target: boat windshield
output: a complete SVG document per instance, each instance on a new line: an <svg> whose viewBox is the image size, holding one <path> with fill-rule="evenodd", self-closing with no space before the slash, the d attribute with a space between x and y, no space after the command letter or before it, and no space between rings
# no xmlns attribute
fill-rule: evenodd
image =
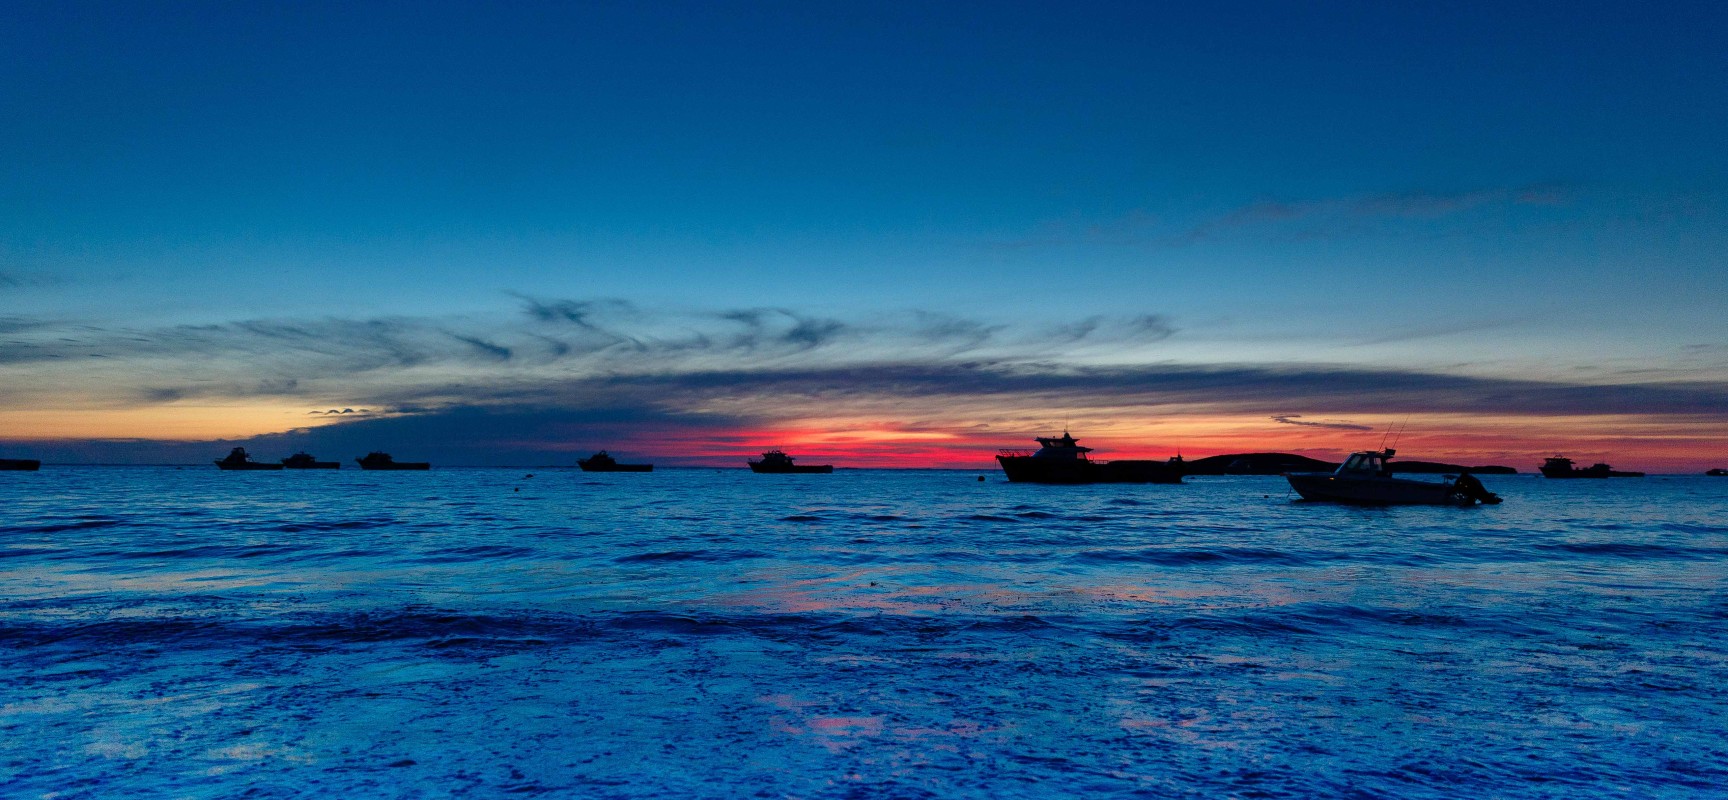
<svg viewBox="0 0 1728 800"><path fill-rule="evenodd" d="M1381 468L1380 454L1375 453L1353 453L1340 468L1339 472L1363 472L1378 473Z"/></svg>

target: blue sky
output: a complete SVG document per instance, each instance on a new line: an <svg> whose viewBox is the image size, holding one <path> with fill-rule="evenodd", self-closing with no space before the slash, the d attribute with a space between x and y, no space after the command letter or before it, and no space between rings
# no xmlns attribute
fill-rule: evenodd
<svg viewBox="0 0 1728 800"><path fill-rule="evenodd" d="M307 342L206 342L182 351L186 329L299 322L336 328L385 321L494 343L517 337L533 303L615 303L662 327L696 329L741 310L773 309L875 331L938 317L1006 331L986 355L1053 367L1160 364L1356 368L1599 385L1728 382L1728 293L1720 290L1728 241L1728 13L1715 4L910 4L12 3L0 35L0 295L0 379L51 388L82 409L185 402L181 385L302 387L316 382ZM366 403L431 409L443 401L393 370L371 367L346 376L352 397L287 387L269 397L284 407ZM1078 347L1063 332L1096 316L1122 327L1155 316L1170 335L1094 337ZM506 358L469 380L545 381ZM766 369L735 354L668 369ZM42 395L0 390L0 408L41 409ZM881 334L870 357L892 362L902 332ZM70 339L86 349L35 358Z"/></svg>

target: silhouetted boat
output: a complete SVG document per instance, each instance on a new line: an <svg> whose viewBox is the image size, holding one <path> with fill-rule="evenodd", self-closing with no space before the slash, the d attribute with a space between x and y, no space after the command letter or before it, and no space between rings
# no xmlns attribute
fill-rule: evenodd
<svg viewBox="0 0 1728 800"><path fill-rule="evenodd" d="M1728 476L1728 469L1716 468L1714 469L1706 470L1705 476L1710 476L1721 477Z"/></svg>
<svg viewBox="0 0 1728 800"><path fill-rule="evenodd" d="M1002 449L996 457L1009 481L1056 484L1125 483L1181 483L1185 472L1180 456L1164 462L1145 460L1092 461L1087 454L1093 449L1080 446L1066 430L1062 437L1035 437L1042 447L1037 451Z"/></svg>
<svg viewBox="0 0 1728 800"><path fill-rule="evenodd" d="M807 474L821 474L832 473L833 465L794 465L794 457L788 455L781 450L775 449L763 453L761 460L751 460L747 462L751 470L756 473L786 474L790 473Z"/></svg>
<svg viewBox="0 0 1728 800"><path fill-rule="evenodd" d="M1557 455L1546 459L1540 470L1541 474L1548 478L1562 479L1567 478L1604 478L1627 477L1645 477L1645 472L1627 471L1615 471L1608 464L1598 463L1583 469L1575 468L1573 460Z"/></svg>
<svg viewBox="0 0 1728 800"><path fill-rule="evenodd" d="M397 462L387 453L379 451L374 451L365 456L356 460L363 470L396 471L420 471L429 470L430 466L429 462Z"/></svg>
<svg viewBox="0 0 1728 800"><path fill-rule="evenodd" d="M620 464L603 449L586 459L580 459L577 463L581 470L588 472L651 472L654 467L650 464Z"/></svg>
<svg viewBox="0 0 1728 800"><path fill-rule="evenodd" d="M309 454L302 451L282 460L283 467L287 469L340 469L340 461L319 461Z"/></svg>
<svg viewBox="0 0 1728 800"><path fill-rule="evenodd" d="M1289 473L1285 476L1292 488L1306 500L1371 505L1451 505L1466 506L1478 503L1495 504L1502 502L1501 498L1489 491L1473 476L1467 472L1435 482L1393 477L1386 463L1396 452L1389 448L1382 451L1362 451L1354 453L1333 472Z"/></svg>
<svg viewBox="0 0 1728 800"><path fill-rule="evenodd" d="M0 471L35 471L39 470L41 461L33 459L0 459Z"/></svg>
<svg viewBox="0 0 1728 800"><path fill-rule="evenodd" d="M234 471L269 470L283 470L283 465L279 463L265 463L252 461L249 455L243 447L234 447L227 456L214 462L221 470Z"/></svg>

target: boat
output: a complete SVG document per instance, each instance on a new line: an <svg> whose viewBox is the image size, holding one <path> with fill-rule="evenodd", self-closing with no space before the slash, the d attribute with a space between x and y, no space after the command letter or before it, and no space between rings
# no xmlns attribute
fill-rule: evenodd
<svg viewBox="0 0 1728 800"><path fill-rule="evenodd" d="M1066 430L1061 437L1034 437L1041 447L1036 451L1003 448L996 457L1009 481L1054 484L1129 483L1181 483L1187 470L1179 455L1169 461L1139 460L1093 461L1088 455L1094 448L1080 446Z"/></svg>
<svg viewBox="0 0 1728 800"><path fill-rule="evenodd" d="M1539 469L1544 477L1557 479L1568 478L1604 478L1627 477L1646 477L1644 472L1614 470L1606 463L1597 463L1587 468L1575 468L1573 460L1557 455L1546 459Z"/></svg>
<svg viewBox="0 0 1728 800"><path fill-rule="evenodd" d="M602 450L585 459L580 459L577 463L581 470L588 472L651 472L654 466L650 464L624 464L617 462L606 450Z"/></svg>
<svg viewBox="0 0 1728 800"><path fill-rule="evenodd" d="M282 470L284 465L278 463L254 462L244 447L234 447L226 457L213 461L223 471Z"/></svg>
<svg viewBox="0 0 1728 800"><path fill-rule="evenodd" d="M318 461L314 456L302 451L281 460L285 469L340 469L340 461Z"/></svg>
<svg viewBox="0 0 1728 800"><path fill-rule="evenodd" d="M392 471L420 471L429 470L430 466L429 462L395 462L390 454L379 451L373 451L366 456L355 460L363 470Z"/></svg>
<svg viewBox="0 0 1728 800"><path fill-rule="evenodd" d="M36 471L40 469L41 461L34 459L0 459L0 471Z"/></svg>
<svg viewBox="0 0 1728 800"><path fill-rule="evenodd" d="M756 473L785 474L822 474L833 473L833 465L796 465L793 457L778 449L763 452L761 460L751 460L747 462L751 470Z"/></svg>
<svg viewBox="0 0 1728 800"><path fill-rule="evenodd" d="M1705 471L1705 476L1722 477L1728 476L1728 469L1716 468Z"/></svg>
<svg viewBox="0 0 1728 800"><path fill-rule="evenodd" d="M1440 482L1393 477L1387 462L1395 455L1395 450L1388 448L1384 450L1355 452L1333 472L1286 473L1285 477L1292 487L1304 500L1369 505L1443 505L1468 506L1478 504L1499 504L1503 499L1488 490L1470 473L1462 472L1455 477L1446 475Z"/></svg>

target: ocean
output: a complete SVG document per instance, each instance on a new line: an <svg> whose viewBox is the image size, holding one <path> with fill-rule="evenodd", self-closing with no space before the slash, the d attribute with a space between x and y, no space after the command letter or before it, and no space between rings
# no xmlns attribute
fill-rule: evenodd
<svg viewBox="0 0 1728 800"><path fill-rule="evenodd" d="M1010 485L996 471L842 470L832 475L755 475L742 468L599 475L559 469L437 469L423 473L47 467L37 473L0 473L0 795L8 797L429 797L528 794L597 798L1412 797L1724 797L1728 771L1728 479L1684 476L1598 481L1485 476L1503 506L1371 509L1295 502L1281 477L1196 477L1181 485Z"/></svg>

